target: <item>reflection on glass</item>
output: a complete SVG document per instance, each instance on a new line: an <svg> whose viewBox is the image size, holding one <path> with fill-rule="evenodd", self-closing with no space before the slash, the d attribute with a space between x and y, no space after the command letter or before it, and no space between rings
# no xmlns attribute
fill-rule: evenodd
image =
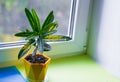
<svg viewBox="0 0 120 82"><path fill-rule="evenodd" d="M68 28L70 12L71 2L71 0L0 0L0 42L4 42L17 41L21 40L21 38L15 37L14 34L15 33L19 31L19 30L23 30L30 27L28 23L28 21L26 17L24 12L24 8L26 7L30 9L34 8L37 12L41 20L41 23L43 23L43 21L47 15L51 10L53 10L55 14L55 17L59 24L58 30L58 34L62 34L67 35L68 33Z"/></svg>

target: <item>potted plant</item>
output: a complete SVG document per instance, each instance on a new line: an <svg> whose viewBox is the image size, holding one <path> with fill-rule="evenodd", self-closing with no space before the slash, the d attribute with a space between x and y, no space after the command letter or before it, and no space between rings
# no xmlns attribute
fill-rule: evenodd
<svg viewBox="0 0 120 82"><path fill-rule="evenodd" d="M54 16L53 11L50 12L43 23L44 24L41 24L38 16L35 10L33 8L31 12L29 9L25 8L25 13L29 21L30 25L32 29L33 30L26 29L25 31L21 31L21 32L15 34L15 36L20 37L25 37L25 39L27 42L20 50L18 54L18 59L23 59L25 67L26 73L27 78L31 81L40 82L44 81L46 72L47 70L48 64L49 64L51 59L47 56L43 54L44 51L48 51L51 50L51 46L48 44L47 43L47 42L60 41L62 40L65 41L71 40L71 38L67 36L57 35L55 35L53 34L57 32L57 28L58 24L55 20L54 22ZM29 54L26 53L32 48L30 47L34 47L33 52L30 54ZM26 56L23 58L21 57L25 56L24 55ZM39 53L36 52L39 51ZM27 55L26 55L24 54L28 54Z"/></svg>

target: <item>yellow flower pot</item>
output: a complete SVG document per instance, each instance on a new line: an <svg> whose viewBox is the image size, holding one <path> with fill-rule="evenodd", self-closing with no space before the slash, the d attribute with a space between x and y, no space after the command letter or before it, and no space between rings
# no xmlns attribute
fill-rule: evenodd
<svg viewBox="0 0 120 82"><path fill-rule="evenodd" d="M44 57L48 59L45 63L39 63L41 64L35 63L31 63L24 58L23 59L25 67L26 75L26 76L29 82L43 82L45 78L48 66L48 64L49 64L51 59L48 57L44 55Z"/></svg>

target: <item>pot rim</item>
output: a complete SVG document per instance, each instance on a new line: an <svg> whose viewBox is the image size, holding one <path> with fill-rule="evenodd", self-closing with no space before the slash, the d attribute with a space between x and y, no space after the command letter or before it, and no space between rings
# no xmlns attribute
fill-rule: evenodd
<svg viewBox="0 0 120 82"><path fill-rule="evenodd" d="M46 66L46 64L48 64L50 62L51 58L45 55L39 54L36 55L40 55L48 59L45 63L32 63L26 60L25 58L31 54L29 54L23 58L23 60L32 65L41 65Z"/></svg>

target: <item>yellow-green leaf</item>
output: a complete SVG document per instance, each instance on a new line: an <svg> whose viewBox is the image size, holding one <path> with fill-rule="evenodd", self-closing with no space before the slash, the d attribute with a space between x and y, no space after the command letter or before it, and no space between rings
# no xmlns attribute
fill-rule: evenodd
<svg viewBox="0 0 120 82"><path fill-rule="evenodd" d="M18 60L19 59L26 54L29 50L31 46L35 41L34 39L30 39L32 40L28 40L30 41L28 42L23 46L19 52L18 56Z"/></svg>
<svg viewBox="0 0 120 82"><path fill-rule="evenodd" d="M56 22L52 22L54 23L51 23L45 26L42 30L43 33L53 30L57 30L58 23Z"/></svg>
<svg viewBox="0 0 120 82"><path fill-rule="evenodd" d="M71 38L67 36L57 35L49 35L51 36L47 36L44 38L46 42L50 42L59 41L66 41L71 40Z"/></svg>
<svg viewBox="0 0 120 82"><path fill-rule="evenodd" d="M49 31L43 34L43 37L49 36L57 32L57 30L52 30L50 31Z"/></svg>

